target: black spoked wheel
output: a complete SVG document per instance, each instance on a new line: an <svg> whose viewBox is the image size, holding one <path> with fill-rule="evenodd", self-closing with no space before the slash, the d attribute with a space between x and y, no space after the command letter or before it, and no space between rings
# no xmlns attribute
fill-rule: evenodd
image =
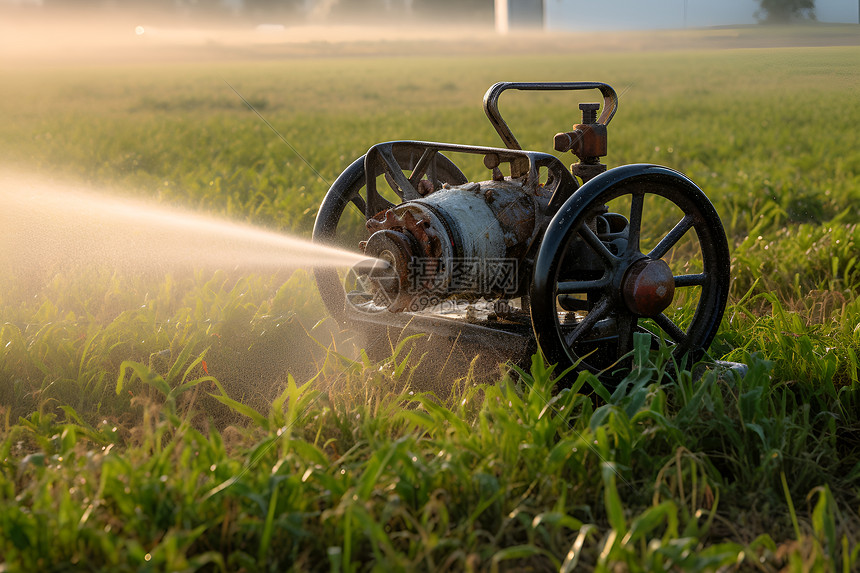
<svg viewBox="0 0 860 573"><path fill-rule="evenodd" d="M586 183L561 207L548 226L536 260L531 291L531 318L537 341L548 360L559 364L560 371L578 362L578 367L599 374L611 387L630 367L635 332L651 333L653 347L663 338L679 360L686 356L689 362L700 359L717 332L726 304L729 285L730 263L726 237L717 212L702 191L686 177L667 168L650 165L629 165L606 172Z"/></svg>
<svg viewBox="0 0 860 573"><path fill-rule="evenodd" d="M361 156L343 171L328 191L318 211L313 231L313 241L335 246L349 250L359 251L359 242L369 238L365 224L368 218L366 205L367 197L366 191L365 156ZM392 151L393 158L410 182L416 184L422 180L428 180L429 174L434 174L433 188L437 188L443 184L457 185L467 183L467 178L447 157L437 153L429 164L419 165L422 157L421 151L409 146L399 146L395 144ZM323 301L330 315L342 323L346 317L346 304L351 294L361 297L365 293L347 293L338 271L332 268L319 267L314 269L315 278ZM375 210L383 210L404 201L403 192L389 173L379 175L388 185L377 185L379 204L375 205Z"/></svg>

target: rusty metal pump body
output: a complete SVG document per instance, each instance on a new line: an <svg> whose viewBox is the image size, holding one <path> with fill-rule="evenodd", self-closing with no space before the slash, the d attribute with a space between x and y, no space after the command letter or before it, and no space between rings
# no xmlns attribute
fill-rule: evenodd
<svg viewBox="0 0 860 573"><path fill-rule="evenodd" d="M677 357L698 359L713 339L725 308L729 278L729 259L725 233L715 210L703 192L682 174L664 167L640 164L607 169L599 160L607 154L607 127L619 105L613 88L599 82L562 82L554 83L497 83L484 96L484 110L506 147L498 148L406 140L377 144L345 170L331 188L320 207L314 229L314 241L342 243L347 211L360 210L364 225L361 239L348 246L362 250L371 262L354 267L346 279L331 269L316 269L317 282L328 311L341 322L403 326L463 336L465 332L504 344L501 334L533 340L548 359L565 367L575 365L613 380L628 367L635 333L651 334L655 346L662 339L672 345ZM507 90L599 90L603 103L580 103L581 122L552 138L556 152L572 152L579 160L568 169L555 155L522 149L498 110L498 97ZM645 198L658 198L679 212L679 218L649 250L640 245ZM685 235L698 245L702 261L696 272L674 272L666 256ZM479 154L492 176L483 182L470 182L449 158L450 154ZM682 326L665 314L682 288L698 294L694 317ZM466 303L466 314L439 310L449 302ZM621 198L625 213L611 212L606 204Z"/></svg>

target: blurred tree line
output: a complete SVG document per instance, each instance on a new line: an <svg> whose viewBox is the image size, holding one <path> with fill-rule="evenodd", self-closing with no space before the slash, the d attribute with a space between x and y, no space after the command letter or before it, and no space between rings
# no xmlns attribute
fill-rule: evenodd
<svg viewBox="0 0 860 573"><path fill-rule="evenodd" d="M815 9L815 0L759 0L760 9L756 15L762 23L769 23L782 24L805 19L812 20L816 20Z"/></svg>

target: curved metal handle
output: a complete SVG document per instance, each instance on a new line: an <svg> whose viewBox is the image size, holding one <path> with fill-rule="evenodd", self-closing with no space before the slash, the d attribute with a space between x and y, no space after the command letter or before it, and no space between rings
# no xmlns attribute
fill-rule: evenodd
<svg viewBox="0 0 860 573"><path fill-rule="evenodd" d="M596 89L600 91L604 98L603 109L597 122L607 126L617 110L618 104L618 97L614 89L607 84L599 82L499 82L490 87L484 96L483 105L486 115L508 149L522 150L522 148L498 110L498 100L502 92L510 89L540 91L566 91Z"/></svg>

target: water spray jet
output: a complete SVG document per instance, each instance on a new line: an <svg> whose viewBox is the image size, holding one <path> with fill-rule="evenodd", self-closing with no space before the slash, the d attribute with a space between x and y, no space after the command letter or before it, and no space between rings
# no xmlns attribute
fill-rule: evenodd
<svg viewBox="0 0 860 573"><path fill-rule="evenodd" d="M38 270L50 272L75 267L105 266L130 272L165 271L198 268L281 271L285 269L327 267L333 268L372 264L364 254L344 250L248 225L131 199L123 199L68 184L60 184L27 176L0 174L0 263L7 272L22 273Z"/></svg>

